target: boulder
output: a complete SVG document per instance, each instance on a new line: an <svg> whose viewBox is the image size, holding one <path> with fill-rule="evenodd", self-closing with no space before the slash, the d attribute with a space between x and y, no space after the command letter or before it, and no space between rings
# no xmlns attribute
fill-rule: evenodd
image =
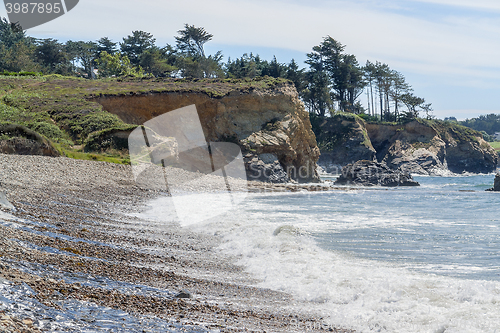
<svg viewBox="0 0 500 333"><path fill-rule="evenodd" d="M408 173L397 170L392 170L386 164L365 160L361 160L342 168L342 172L338 179L336 180L335 185L350 185L373 186L384 186L388 187L405 186L419 186L419 183L413 180L412 176Z"/></svg>
<svg viewBox="0 0 500 333"><path fill-rule="evenodd" d="M286 172L281 165L276 155L267 153L258 155L248 154L244 156L245 167L247 174L248 180L253 180L269 182L274 183L285 183L289 181L289 178Z"/></svg>

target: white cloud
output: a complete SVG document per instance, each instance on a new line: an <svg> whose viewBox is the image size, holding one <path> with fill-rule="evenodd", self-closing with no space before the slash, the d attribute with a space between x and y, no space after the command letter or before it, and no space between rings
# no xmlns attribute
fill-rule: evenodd
<svg viewBox="0 0 500 333"><path fill-rule="evenodd" d="M475 1L467 0L413 0L416 1L426 3L445 5L459 7L465 7L470 9L483 10L491 10L500 11L500 2L497 0L473 0Z"/></svg>

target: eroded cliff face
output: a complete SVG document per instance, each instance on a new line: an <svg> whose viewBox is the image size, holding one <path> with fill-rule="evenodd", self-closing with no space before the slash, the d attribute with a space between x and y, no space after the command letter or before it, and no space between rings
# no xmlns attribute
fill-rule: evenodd
<svg viewBox="0 0 500 333"><path fill-rule="evenodd" d="M155 117L176 109L195 104L207 141L236 143L242 148L249 179L281 182L291 179L301 182L313 182L319 180L316 168L319 152L307 113L294 87L290 85L283 85L273 89L247 91L249 92L233 91L222 97L213 98L204 93L196 92L191 93L187 92L181 93L172 92L144 94L125 96L109 96L99 97L93 100L102 105L104 110L117 115L126 123L139 125Z"/></svg>
<svg viewBox="0 0 500 333"><path fill-rule="evenodd" d="M316 124L316 136L321 148L321 154L318 163L325 167L326 171L332 173L339 173L342 167L348 164L361 160L375 161L376 150L373 147L366 130L366 124L361 118L350 115L343 115L337 114L330 118L324 119L312 119L320 122Z"/></svg>
<svg viewBox="0 0 500 333"><path fill-rule="evenodd" d="M449 171L456 173L468 172L473 173L486 173L493 172L496 168L498 157L495 151L482 137L480 133L470 129L451 124L435 121L415 121L399 125L373 124L361 122L354 117L348 119L344 117L343 123L349 130L347 135L350 139L337 141L333 147L325 152L329 156L335 156L334 160L330 161L322 157L320 161L320 166L332 168L332 162L342 166L350 163L354 160L374 160L387 164L392 170L399 170L416 174L431 175L442 175ZM366 131L369 143L360 143L362 130ZM374 154L373 159L368 153L367 147L372 147Z"/></svg>
<svg viewBox="0 0 500 333"><path fill-rule="evenodd" d="M393 169L401 169L412 173L421 174L433 174L448 169L446 158L446 144L435 129L415 121L404 125L367 124L366 127L372 144L377 152L376 156L378 161L386 163Z"/></svg>
<svg viewBox="0 0 500 333"><path fill-rule="evenodd" d="M436 122L427 124L415 121L402 125L387 125L367 124L366 128L371 141L377 152L377 160L387 163L392 169L400 169L414 173L423 174L442 174L442 170L448 170L454 173L468 172L473 173L486 173L493 172L496 168L498 157L495 151L482 137L480 133L470 129Z"/></svg>

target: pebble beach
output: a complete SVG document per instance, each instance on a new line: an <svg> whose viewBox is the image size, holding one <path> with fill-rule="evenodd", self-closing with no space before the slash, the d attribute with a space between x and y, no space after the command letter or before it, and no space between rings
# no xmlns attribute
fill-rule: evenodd
<svg viewBox="0 0 500 333"><path fill-rule="evenodd" d="M254 287L258 282L235 263L235 258L224 257L216 250L219 243L217 236L200 235L173 223L160 223L139 217L148 201L165 194L160 190L139 188L134 181L130 166L98 162L36 156L2 155L0 159L0 190L5 194L0 200L0 332L36 332L40 331L63 332L253 332L351 332L322 324L322 317L302 311L301 303L291 295L273 290ZM294 190L281 186L277 190Z"/></svg>

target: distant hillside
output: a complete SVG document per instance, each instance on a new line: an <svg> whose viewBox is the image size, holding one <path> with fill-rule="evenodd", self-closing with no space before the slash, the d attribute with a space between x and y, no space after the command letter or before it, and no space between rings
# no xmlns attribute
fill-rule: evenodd
<svg viewBox="0 0 500 333"><path fill-rule="evenodd" d="M464 121L457 122L460 124L481 132L482 131L486 132L490 136L495 134L496 132L500 132L500 114L490 114L486 115L482 115L475 118L467 119ZM449 118L448 118L450 120L454 120Z"/></svg>

